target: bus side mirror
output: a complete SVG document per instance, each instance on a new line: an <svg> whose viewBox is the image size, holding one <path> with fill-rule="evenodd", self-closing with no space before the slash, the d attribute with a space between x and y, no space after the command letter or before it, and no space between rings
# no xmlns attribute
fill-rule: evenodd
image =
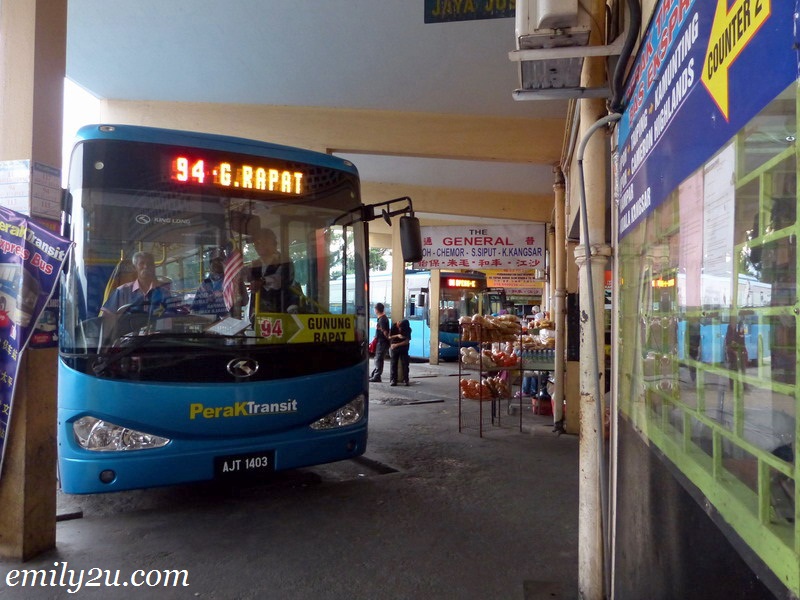
<svg viewBox="0 0 800 600"><path fill-rule="evenodd" d="M417 304L420 308L424 308L426 304L426 297L425 293L419 293L417 297Z"/></svg>
<svg viewBox="0 0 800 600"><path fill-rule="evenodd" d="M71 222L72 200L72 194L66 189L62 189L61 204L61 210L60 233L61 236L67 239L71 239Z"/></svg>
<svg viewBox="0 0 800 600"><path fill-rule="evenodd" d="M421 233L419 219L412 216L402 216L399 223L400 227L401 249L404 262L417 262L422 260L422 248Z"/></svg>

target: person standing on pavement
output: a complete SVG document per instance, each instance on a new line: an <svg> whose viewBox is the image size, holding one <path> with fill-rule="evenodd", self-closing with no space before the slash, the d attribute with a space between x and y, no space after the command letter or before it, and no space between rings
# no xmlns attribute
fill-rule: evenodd
<svg viewBox="0 0 800 600"><path fill-rule="evenodd" d="M371 382L381 382L385 359L390 347L390 331L389 320L384 311L385 308L383 303L378 302L375 306L374 311L377 318L376 331L376 337L377 341L374 360L374 367L369 380Z"/></svg>
<svg viewBox="0 0 800 600"><path fill-rule="evenodd" d="M409 387L409 350L411 334L410 322L406 319L394 322L390 331L390 385L395 386L399 383L404 383Z"/></svg>

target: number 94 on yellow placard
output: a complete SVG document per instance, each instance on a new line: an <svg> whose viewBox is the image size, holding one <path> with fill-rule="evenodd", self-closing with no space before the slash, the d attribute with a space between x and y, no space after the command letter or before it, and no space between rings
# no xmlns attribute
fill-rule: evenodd
<svg viewBox="0 0 800 600"><path fill-rule="evenodd" d="M308 343L331 342L346 342L355 340L355 317L351 315L303 315L273 313L257 315L256 320L256 332L261 341L265 343Z"/></svg>

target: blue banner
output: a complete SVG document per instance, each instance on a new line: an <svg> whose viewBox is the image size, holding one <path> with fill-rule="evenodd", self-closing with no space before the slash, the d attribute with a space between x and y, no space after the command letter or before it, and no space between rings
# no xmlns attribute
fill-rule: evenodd
<svg viewBox="0 0 800 600"><path fill-rule="evenodd" d="M28 217L0 206L0 474L9 432L8 427L12 411L15 384L22 353L26 347L39 319L54 291L72 243L63 239Z"/></svg>
<svg viewBox="0 0 800 600"><path fill-rule="evenodd" d="M752 118L798 78L794 2L779 0L662 0L655 11L626 86L626 110L617 128L619 153L617 189L619 193L619 237L624 237L642 219L664 201L679 184L708 160Z"/></svg>

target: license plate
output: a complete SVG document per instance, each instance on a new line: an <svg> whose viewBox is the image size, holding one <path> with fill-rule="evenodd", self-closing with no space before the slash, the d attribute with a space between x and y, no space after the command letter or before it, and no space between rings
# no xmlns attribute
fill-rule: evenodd
<svg viewBox="0 0 800 600"><path fill-rule="evenodd" d="M274 451L265 451L250 453L215 457L214 464L214 469L215 477L225 479L246 479L257 478L274 472Z"/></svg>

